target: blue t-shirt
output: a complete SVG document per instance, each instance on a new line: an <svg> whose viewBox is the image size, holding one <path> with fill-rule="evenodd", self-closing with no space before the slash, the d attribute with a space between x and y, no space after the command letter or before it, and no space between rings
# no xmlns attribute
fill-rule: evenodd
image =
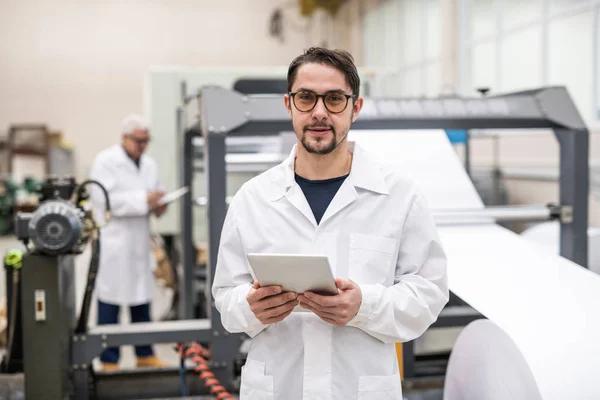
<svg viewBox="0 0 600 400"><path fill-rule="evenodd" d="M324 180L309 180L295 174L295 179L301 188L312 210L318 225L321 219L330 203L348 175L338 177Z"/></svg>

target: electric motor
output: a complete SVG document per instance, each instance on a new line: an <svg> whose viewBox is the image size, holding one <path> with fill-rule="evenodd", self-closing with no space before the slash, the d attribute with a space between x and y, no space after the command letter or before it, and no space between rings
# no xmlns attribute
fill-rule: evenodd
<svg viewBox="0 0 600 400"><path fill-rule="evenodd" d="M40 203L36 210L31 213L17 213L15 220L15 232L18 239L24 242L31 252L51 255L68 254L79 254L83 252L90 238L98 238L100 227L96 224L93 214L93 209L88 192L85 189L86 185L93 184L98 185L104 195L106 211L105 219L107 223L110 219L110 200L106 190L98 181L90 180L78 185L72 177L61 179L51 177L42 183L39 191ZM34 246L29 246L31 241Z"/></svg>
<svg viewBox="0 0 600 400"><path fill-rule="evenodd" d="M83 220L84 216L82 211L69 202L60 199L47 201L43 203L32 213L24 214L20 214L17 219L17 237L22 238L28 237L33 243L37 251L48 254L80 253L82 250L79 245L80 240L84 232ZM25 228L26 232L20 232Z"/></svg>

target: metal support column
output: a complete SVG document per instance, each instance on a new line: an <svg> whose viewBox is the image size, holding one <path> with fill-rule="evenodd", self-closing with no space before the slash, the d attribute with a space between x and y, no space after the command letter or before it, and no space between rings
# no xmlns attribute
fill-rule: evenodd
<svg viewBox="0 0 600 400"><path fill-rule="evenodd" d="M414 341L410 341L402 344L403 348L403 361L404 379L411 379L416 377L415 353L414 350Z"/></svg>
<svg viewBox="0 0 600 400"><path fill-rule="evenodd" d="M72 394L70 361L71 357L70 337L73 333L75 324L75 309L74 266L73 255L54 257L28 254L23 257L22 276L22 315L24 352L25 394L27 399L69 399Z"/></svg>
<svg viewBox="0 0 600 400"><path fill-rule="evenodd" d="M183 275L182 280L179 285L179 319L190 319L194 318L194 270L196 266L196 261L193 238L193 202L192 198L193 192L194 152L193 141L194 137L198 136L198 132L194 130L188 130L181 133L180 137L183 142L182 151L181 166L183 183L182 186L187 186L190 190L183 196L180 211L181 217L183 264ZM181 111L177 117L183 118ZM181 127L184 124L180 121Z"/></svg>
<svg viewBox="0 0 600 400"><path fill-rule="evenodd" d="M561 223L560 246L560 255L584 267L588 268L588 240L587 236L588 218L589 174L588 164L589 160L588 148L589 144L589 134L587 130L578 131L555 129L555 134L560 145L560 173L559 177L560 197L560 204L572 206L573 214L572 224Z"/></svg>
<svg viewBox="0 0 600 400"><path fill-rule="evenodd" d="M217 132L211 126L205 137L205 170L207 182L207 187L208 199L207 210L209 217L209 233L210 241L208 251L208 260L209 266L207 280L207 304L212 304L212 297L210 293L215 272L221 233L227 210L226 198L227 190L226 164L225 160L226 150L226 144L225 142L226 132ZM208 317L211 321L212 326L214 331L222 332L223 328L221 324L220 317L214 308L210 307Z"/></svg>
<svg viewBox="0 0 600 400"><path fill-rule="evenodd" d="M210 321L214 336L211 347L213 358L213 374L223 383L229 383L234 373L234 361L243 340L243 335L232 335L223 328L219 314L214 306L214 301L211 294L211 290L216 268L220 237L227 211L227 205L226 201L227 189L226 163L225 159L226 151L226 133L225 129L216 130L210 126L205 137L205 168L207 181L209 224L209 233L210 240L208 252L208 262L210 267L208 271L206 297L207 295L207 304L210 304L208 317Z"/></svg>
<svg viewBox="0 0 600 400"><path fill-rule="evenodd" d="M465 145L464 150L465 148L464 159L464 164L467 175L472 179L471 158L471 145L470 141L471 139L470 135L469 130L466 130Z"/></svg>
<svg viewBox="0 0 600 400"><path fill-rule="evenodd" d="M93 372L93 367L90 363L90 365L80 365L76 366L77 368L73 367L73 380L74 394L73 398L77 400L90 400L96 398L95 383Z"/></svg>

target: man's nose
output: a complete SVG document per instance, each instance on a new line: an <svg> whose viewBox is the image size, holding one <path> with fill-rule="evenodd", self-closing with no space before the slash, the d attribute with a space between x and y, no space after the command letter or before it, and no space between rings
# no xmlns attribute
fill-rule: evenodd
<svg viewBox="0 0 600 400"><path fill-rule="evenodd" d="M322 119L326 118L328 115L328 111L325 106L323 98L319 98L314 108L313 109L313 118L321 120Z"/></svg>

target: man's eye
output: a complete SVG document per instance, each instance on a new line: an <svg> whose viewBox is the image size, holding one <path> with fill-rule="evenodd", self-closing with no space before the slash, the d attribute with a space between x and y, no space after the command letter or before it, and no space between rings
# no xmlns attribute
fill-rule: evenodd
<svg viewBox="0 0 600 400"><path fill-rule="evenodd" d="M342 96L338 95L333 95L328 97L329 101L336 102L342 101Z"/></svg>

